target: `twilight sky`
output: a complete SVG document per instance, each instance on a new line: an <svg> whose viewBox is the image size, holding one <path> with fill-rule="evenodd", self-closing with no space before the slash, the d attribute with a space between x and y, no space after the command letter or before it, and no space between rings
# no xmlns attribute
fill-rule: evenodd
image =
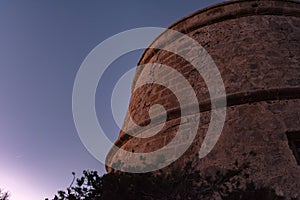
<svg viewBox="0 0 300 200"><path fill-rule="evenodd" d="M85 58L92 49L105 39L118 33L133 28L150 26L161 27L167 27L177 20L195 11L223 0L172 1L160 0L145 1L137 0L126 1L74 0L23 1L1 0L0 5L0 157L1 161L0 170L0 187L11 192L11 200L38 200L47 197L52 198L59 188L65 190L69 185L72 179L71 171L75 172L79 177L84 169L96 170L103 174L105 170L103 165L89 154L81 142L76 131L72 115L72 88L77 71ZM110 108L110 98L114 84L123 74L136 65L143 51L137 51L123 56L112 64L99 84L96 97L98 118L111 140L115 140L119 133L118 129L112 117L112 112ZM127 80L122 93L118 95L120 99L118 105L119 116L124 116L129 101L131 80Z"/></svg>

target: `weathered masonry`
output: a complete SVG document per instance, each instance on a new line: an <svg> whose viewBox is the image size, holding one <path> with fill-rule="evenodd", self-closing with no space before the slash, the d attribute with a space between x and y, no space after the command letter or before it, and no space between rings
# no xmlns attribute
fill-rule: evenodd
<svg viewBox="0 0 300 200"><path fill-rule="evenodd" d="M229 168L236 159L241 163L248 161L251 163L250 178L258 183L270 185L285 195L292 196L300 195L300 68L300 1L268 0L249 0L247 1L231 1L215 5L196 12L178 21L169 28L188 35L201 44L211 56L215 62L221 74L227 92L227 109L225 125L221 135L214 149L204 159L195 159L196 155L200 148L206 133L210 118L209 94L206 85L201 76L185 59L166 51L154 49L146 49L138 65L156 62L172 67L182 74L190 83L197 95L201 115L197 135L193 143L181 158L175 162L173 166L179 166L192 159L194 167L200 169L201 173L209 173L215 170ZM131 116L138 124L143 125L149 121L149 108L155 104L163 105L169 114L166 125L157 135L146 139L141 139L133 137L121 132L116 145L130 152L150 152L163 147L170 142L176 133L180 119L179 106L175 96L167 89L158 85L146 85L133 93L130 105ZM177 84L168 74L158 73L159 68L154 68L147 76L158 76L170 81L170 84ZM114 162L121 158L127 160L119 152L111 151L107 158L107 162ZM163 33L155 40L164 40L165 45L175 45L177 41L167 37ZM139 67L136 72L135 80L142 75L143 68ZM193 47L185 46L187 52Z"/></svg>

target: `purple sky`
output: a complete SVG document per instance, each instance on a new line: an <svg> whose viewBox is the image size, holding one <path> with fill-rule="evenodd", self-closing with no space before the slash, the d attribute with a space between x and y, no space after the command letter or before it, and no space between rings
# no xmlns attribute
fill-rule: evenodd
<svg viewBox="0 0 300 200"><path fill-rule="evenodd" d="M174 1L142 1L138 0L126 1L83 1L75 0L22 1L0 0L0 132L0 187L10 191L12 195L11 200L36 200L48 197L52 198L56 191L68 187L72 179L71 171L76 172L80 177L83 169L98 170L101 174L105 172L104 166L90 155L82 144L75 129L72 114L72 93L73 83L77 72L82 62L89 52L102 41L111 36L127 29L149 26L167 27L177 20L197 10L222 0ZM124 73L136 65L143 51L138 51L124 56L117 60L109 69L106 78L100 81L96 96L98 116L106 131L111 134L107 136L114 141L119 133L118 129L113 120L110 108L110 96L116 80ZM129 99L129 94L124 94L124 99L119 103L125 110ZM130 80L126 86L129 92ZM125 115L120 108L120 116Z"/></svg>

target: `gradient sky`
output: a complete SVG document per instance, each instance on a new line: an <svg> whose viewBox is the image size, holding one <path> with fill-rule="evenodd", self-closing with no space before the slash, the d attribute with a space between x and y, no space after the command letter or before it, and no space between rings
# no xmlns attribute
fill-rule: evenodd
<svg viewBox="0 0 300 200"><path fill-rule="evenodd" d="M78 0L19 1L1 0L0 5L0 157L1 161L0 170L0 187L11 192L11 200L38 200L47 197L52 198L59 188L65 190L69 185L72 179L71 172L75 172L80 177L84 169L96 170L103 174L105 170L103 165L89 154L81 143L75 128L72 115L72 93L73 83L77 72L82 62L89 52L102 41L115 34L133 28L150 26L161 27L167 27L177 20L197 10L222 0L172 1L161 0L143 1L139 0L123 1L112 0L108 1L92 0L88 1ZM137 64L142 51L138 51L123 56L111 65L104 78L100 81L97 92L97 112L100 123L105 125L105 129L110 139L115 140L119 133L118 129L112 117L110 106L111 89L120 76ZM120 116L124 116L129 98L130 81L126 82L119 104Z"/></svg>

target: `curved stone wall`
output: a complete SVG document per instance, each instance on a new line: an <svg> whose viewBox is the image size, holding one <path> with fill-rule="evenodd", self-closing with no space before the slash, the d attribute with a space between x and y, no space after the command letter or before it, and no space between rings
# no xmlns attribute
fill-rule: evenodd
<svg viewBox="0 0 300 200"><path fill-rule="evenodd" d="M227 109L225 126L218 142L212 151L203 160L196 157L207 131L211 112L209 95L206 84L200 74L185 59L166 51L150 48L145 51L139 63L141 65L148 63L160 63L172 67L182 74L189 82L197 95L201 116L197 136L189 150L172 166L181 166L188 161L193 161L193 166L203 173L229 168L236 159L241 163L249 161L251 164L250 177L258 183L271 184L276 190L290 196L300 195L300 167L297 163L288 143L286 133L300 134L300 1L261 0L260 1L233 1L220 4L199 11L177 22L168 28L187 34L202 45L214 60L221 74L227 92ZM163 129L156 135L146 139L136 138L121 132L116 145L128 151L135 152L149 152L161 148L170 142L176 133L179 124L182 120L178 100L168 88L153 84L144 86L133 92L129 110L132 117L137 124L144 125L150 122L148 111L153 104L163 105L168 113L167 121ZM160 65L154 65L152 69L145 72L142 66L137 69L133 87L140 76L150 76L154 78L160 78L171 84L175 84L179 82L161 69ZM162 46L179 45L181 50L188 53L193 47L186 45L178 38L173 38L163 33L155 40L160 42ZM117 152L111 151L107 158L107 162L115 162L123 156ZM192 122L186 122L186 130L193 126Z"/></svg>

